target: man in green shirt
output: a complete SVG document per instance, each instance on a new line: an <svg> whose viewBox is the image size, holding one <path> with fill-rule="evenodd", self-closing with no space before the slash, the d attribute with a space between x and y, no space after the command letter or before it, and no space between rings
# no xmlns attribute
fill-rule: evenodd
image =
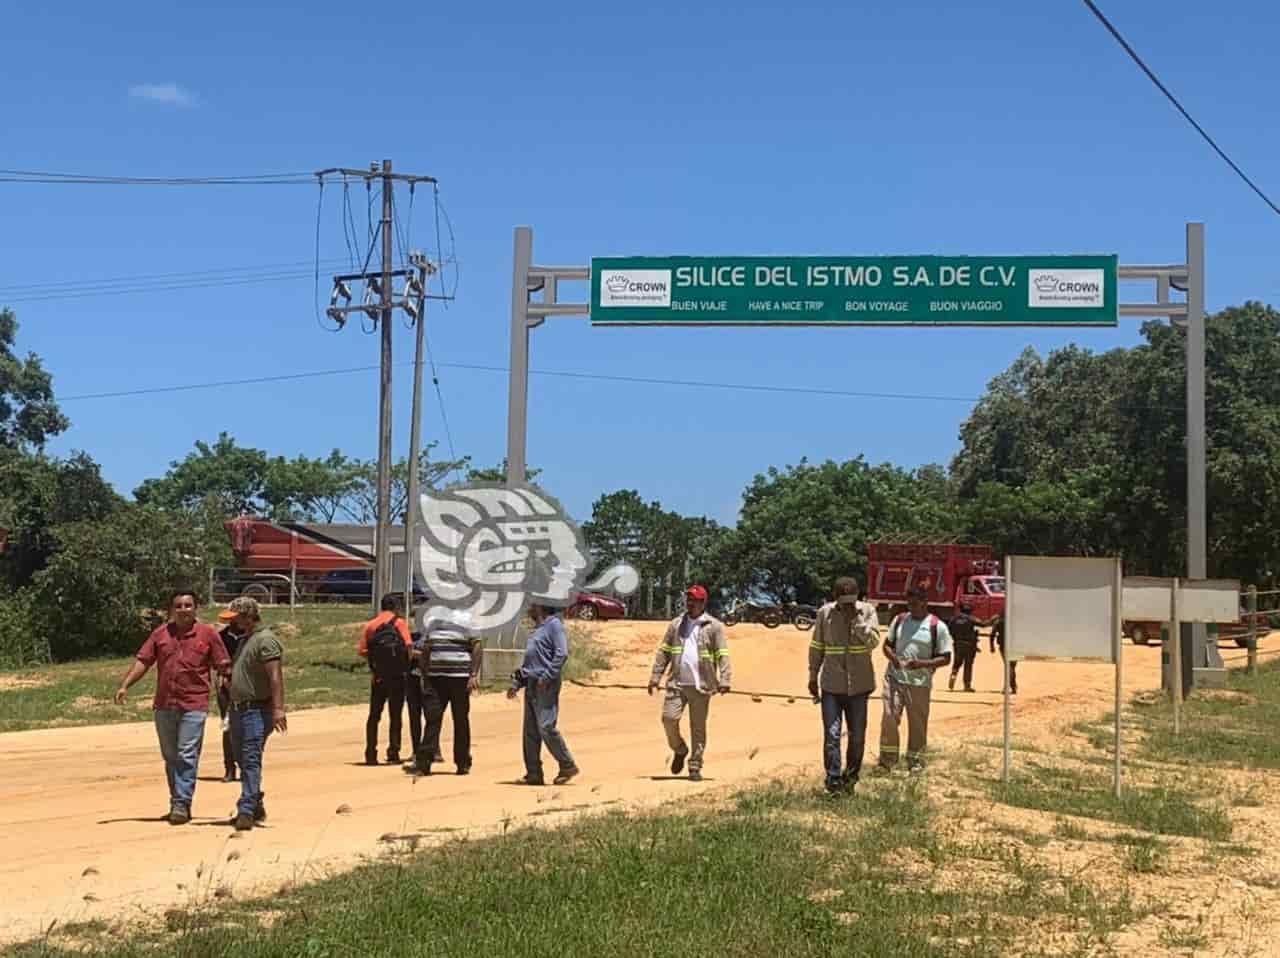
<svg viewBox="0 0 1280 958"><path fill-rule="evenodd" d="M230 688L232 742L241 772L242 789L233 826L238 830L249 830L267 818L261 788L263 751L272 731L287 732L282 667L283 647L270 629L262 626L257 601L244 595L232 601L221 617L230 614L241 637L232 669Z"/></svg>

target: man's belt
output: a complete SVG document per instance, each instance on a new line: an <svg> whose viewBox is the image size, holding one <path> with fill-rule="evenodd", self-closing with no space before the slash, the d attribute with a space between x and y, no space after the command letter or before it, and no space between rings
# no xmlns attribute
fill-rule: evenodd
<svg viewBox="0 0 1280 958"><path fill-rule="evenodd" d="M270 709L274 703L269 699L260 699L241 702L234 702L230 705L233 711L246 711L252 709Z"/></svg>

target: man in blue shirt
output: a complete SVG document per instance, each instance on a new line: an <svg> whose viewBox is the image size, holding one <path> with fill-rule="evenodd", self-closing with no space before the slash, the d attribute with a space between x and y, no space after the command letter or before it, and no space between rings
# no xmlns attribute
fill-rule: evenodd
<svg viewBox="0 0 1280 958"><path fill-rule="evenodd" d="M536 629L529 635L522 667L513 674L512 686L507 693L508 699L515 699L521 687L526 691L523 724L523 747L526 776L521 780L524 785L545 785L540 749L544 744L559 764L559 772L553 782L557 785L564 785L581 773L557 727L559 698L562 681L562 671L568 656L567 634L555 608L544 604L532 604L528 610Z"/></svg>

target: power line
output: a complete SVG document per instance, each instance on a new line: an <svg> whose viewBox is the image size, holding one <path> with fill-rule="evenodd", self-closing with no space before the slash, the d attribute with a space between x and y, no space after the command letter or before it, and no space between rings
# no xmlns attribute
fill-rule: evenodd
<svg viewBox="0 0 1280 958"><path fill-rule="evenodd" d="M555 370L530 370L531 375L634 384L655 385L776 393L803 394L865 399L947 401L973 403L980 400L971 397L862 392L805 387L778 386L634 377ZM229 380L155 387L58 397L59 402L128 397L164 393L298 380L373 371L381 367L372 365ZM510 372L505 366L459 363L436 363L429 357L434 382L439 389L437 368L504 373ZM411 361L397 366L413 366Z"/></svg>
<svg viewBox="0 0 1280 958"><path fill-rule="evenodd" d="M90 174L78 174L43 171L0 169L0 182L54 185L120 185L153 186L314 185L316 174L305 172L295 172L223 176L145 177Z"/></svg>
<svg viewBox="0 0 1280 958"><path fill-rule="evenodd" d="M65 291L57 291L47 294L34 293L18 296L10 296L0 293L0 300L7 304L26 303L92 297L177 291L184 290L247 285L276 282L308 280L314 278L311 269L298 271L227 278L214 278L189 282L178 282L132 287L121 287L102 289L88 289Z"/></svg>
<svg viewBox="0 0 1280 958"><path fill-rule="evenodd" d="M130 285L145 284L157 281L179 281L189 278L197 278L252 274L268 271L292 270L313 265L313 260L252 266L246 265L130 275L78 280L64 280L0 285L0 295L38 291L76 291L85 289L94 290L119 285ZM324 263L342 266L342 260L335 259Z"/></svg>
<svg viewBox="0 0 1280 958"><path fill-rule="evenodd" d="M843 390L795 386L652 378L557 370L530 369L530 375L579 380L773 394L808 395L866 400L978 403L990 397L979 397L931 394L912 394ZM175 385L56 397L58 402L65 402L128 397L309 379L374 371L380 369L378 365L361 366L239 379ZM507 374L510 370L504 366L464 363L437 363L427 354L441 407L442 421L445 417L442 398L439 394L438 368ZM413 367L413 361L394 364L400 367Z"/></svg>
<svg viewBox="0 0 1280 958"><path fill-rule="evenodd" d="M1092 0L1084 0L1085 4L1121 46L1129 56L1210 146L1230 167L1275 213L1280 214L1280 207L1262 191L1227 154L1190 114L1179 101L1142 59Z"/></svg>

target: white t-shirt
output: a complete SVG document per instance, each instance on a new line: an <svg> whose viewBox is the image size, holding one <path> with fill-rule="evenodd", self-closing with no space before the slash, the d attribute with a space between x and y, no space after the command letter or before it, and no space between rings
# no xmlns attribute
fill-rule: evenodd
<svg viewBox="0 0 1280 958"><path fill-rule="evenodd" d="M678 676L678 684L683 687L692 688L702 692L702 685L700 676L698 643L699 623L686 616L680 627L680 635L683 641L683 645Z"/></svg>

